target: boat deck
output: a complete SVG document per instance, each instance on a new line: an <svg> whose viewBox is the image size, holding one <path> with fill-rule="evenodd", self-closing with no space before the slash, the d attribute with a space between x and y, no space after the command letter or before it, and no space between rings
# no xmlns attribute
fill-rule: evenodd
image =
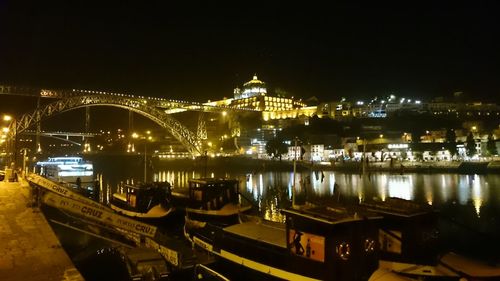
<svg viewBox="0 0 500 281"><path fill-rule="evenodd" d="M275 223L253 222L246 222L234 225L224 228L224 231L230 233L240 236L274 245L279 247L286 248L286 231L285 226L281 224Z"/></svg>

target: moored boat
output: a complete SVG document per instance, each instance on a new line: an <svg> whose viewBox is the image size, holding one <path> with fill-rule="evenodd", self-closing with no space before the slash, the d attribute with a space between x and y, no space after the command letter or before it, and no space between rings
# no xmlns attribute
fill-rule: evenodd
<svg viewBox="0 0 500 281"><path fill-rule="evenodd" d="M51 180L59 183L63 183L74 190L88 197L97 197L98 192L96 186L96 181L94 177L93 167L93 163L80 157L50 157L45 161L39 161L36 166L37 170L37 173Z"/></svg>
<svg viewBox="0 0 500 281"><path fill-rule="evenodd" d="M126 184L122 186L122 192L115 192L112 197L110 203L110 207L115 211L129 217L143 219L159 219L167 217L176 210L171 201L171 185L167 182L150 182L152 183Z"/></svg>
<svg viewBox="0 0 500 281"><path fill-rule="evenodd" d="M383 200L375 200L368 202L363 202L353 208L360 212L365 211L380 214L383 218L380 223L378 239L380 247L380 268L386 269L408 277L420 279L455 280L500 280L500 268L487 265L448 251L441 246L438 224L439 212L431 206L416 203L408 200L397 198L387 198Z"/></svg>
<svg viewBox="0 0 500 281"><path fill-rule="evenodd" d="M188 189L180 190L173 190L172 194L175 205L184 209L188 219L199 221L207 221L224 225L230 225L238 222L238 214L245 212L251 209L251 205L244 206L240 202L239 181L232 179L210 178L203 178L199 179L190 179Z"/></svg>
<svg viewBox="0 0 500 281"><path fill-rule="evenodd" d="M444 268L437 267L437 260L441 251L439 244L439 238L437 224L437 210L427 205L418 204L414 202L398 198L386 198L384 201L380 200L375 200L367 202L362 202L358 205L349 207L355 209L359 212L367 212L376 213L384 218L380 221L378 236L378 244L380 248L380 268L386 269L395 272L412 277L423 277L435 275L444 276L452 276L456 275Z"/></svg>
<svg viewBox="0 0 500 281"><path fill-rule="evenodd" d="M378 235L376 223L381 218L375 215L371 216L354 213L326 208L317 207L315 208L289 209L281 210L286 217L285 224L265 221L258 221L252 220L227 226L218 225L208 222L198 221L186 218L185 235L192 243L224 259L272 277L288 280L367 280L378 267L378 249L376 240Z"/></svg>

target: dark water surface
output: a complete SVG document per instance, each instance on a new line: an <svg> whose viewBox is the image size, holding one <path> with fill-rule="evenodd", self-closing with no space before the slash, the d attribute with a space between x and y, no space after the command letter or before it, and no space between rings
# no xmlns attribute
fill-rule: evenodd
<svg viewBox="0 0 500 281"><path fill-rule="evenodd" d="M385 173L355 174L316 170L296 172L295 183L297 196L313 202L333 202L337 200L354 203L375 198L384 199L390 197L396 197L434 206L440 211L440 229L443 246L458 252L495 262L500 261L500 244L497 240L500 235L500 174L463 174ZM277 172L262 168L256 169L251 167L238 169L230 165L210 166L206 167L198 162L190 164L168 161L155 163L154 167L148 163L146 171L148 180L169 181L174 187L185 188L189 179L205 176L216 177L236 178L240 180L240 189L243 195L256 205L262 217L275 221L283 221L283 216L279 213L280 208L290 206L292 189L294 181L293 171ZM127 181L144 181L144 162L139 159L135 161L117 161L110 158L94 162L96 172L102 175L103 194L102 198L105 203L119 183ZM336 182L338 189L334 196Z"/></svg>
<svg viewBox="0 0 500 281"><path fill-rule="evenodd" d="M218 177L235 178L240 181L240 190L243 196L256 206L259 213L265 219L276 221L283 221L284 217L279 213L280 208L291 206L292 187L294 183L297 200L316 202L340 202L352 204L375 198L383 200L390 197L396 197L434 206L439 212L439 228L442 247L471 257L475 257L494 264L500 264L500 244L497 240L500 234L500 175L496 174L469 175L461 174L373 173L362 175L354 173L301 169L294 175L291 165L257 164L246 163L244 159L209 163L197 161L171 161L146 163L146 180L167 181L177 188L186 188L189 179L203 177ZM120 280L129 280L121 254L115 250L114 245L85 234L54 225L56 231L63 245L77 267L87 280L97 281ZM119 184L125 182L139 182L144 180L144 162L142 157L117 157L107 156L93 159L95 173L101 180L100 200L105 204ZM241 276L242 272L234 272L222 269L221 273Z"/></svg>

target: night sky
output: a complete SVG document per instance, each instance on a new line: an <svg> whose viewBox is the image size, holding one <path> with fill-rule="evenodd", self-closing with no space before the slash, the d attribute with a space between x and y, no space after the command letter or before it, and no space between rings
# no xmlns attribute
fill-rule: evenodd
<svg viewBox="0 0 500 281"><path fill-rule="evenodd" d="M271 87L286 90L290 95L306 98L315 96L324 101L338 100L342 96L354 98L393 94L418 98L447 97L462 90L467 96L499 102L500 92L500 5L492 1L418 1L418 6L411 6L409 1L392 2L376 1L371 6L354 0L351 4L339 5L301 1L297 3L271 1L222 4L217 1L182 1L189 3L181 5L172 1L101 1L95 5L88 1L35 2L0 0L0 83L50 88L75 88L105 90L199 101L232 96L233 88L251 79L254 72Z"/></svg>

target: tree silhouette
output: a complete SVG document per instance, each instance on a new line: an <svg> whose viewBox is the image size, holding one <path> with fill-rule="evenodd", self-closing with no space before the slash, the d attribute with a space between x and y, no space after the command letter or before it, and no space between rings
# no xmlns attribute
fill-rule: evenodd
<svg viewBox="0 0 500 281"><path fill-rule="evenodd" d="M476 146L474 138L472 132L470 132L467 137L466 142L466 152L469 157L472 157L476 152Z"/></svg>
<svg viewBox="0 0 500 281"><path fill-rule="evenodd" d="M273 138L266 143L266 151L268 155L274 158L279 158L280 162L281 161L282 155L288 152L288 147L281 138Z"/></svg>
<svg viewBox="0 0 500 281"><path fill-rule="evenodd" d="M491 155L497 155L498 153L496 146L496 141L494 139L492 134L491 133L488 137L487 144L487 150L490 156Z"/></svg>
<svg viewBox="0 0 500 281"><path fill-rule="evenodd" d="M453 157L457 152L456 141L456 135L454 129L448 129L446 133L446 139L447 147Z"/></svg>

